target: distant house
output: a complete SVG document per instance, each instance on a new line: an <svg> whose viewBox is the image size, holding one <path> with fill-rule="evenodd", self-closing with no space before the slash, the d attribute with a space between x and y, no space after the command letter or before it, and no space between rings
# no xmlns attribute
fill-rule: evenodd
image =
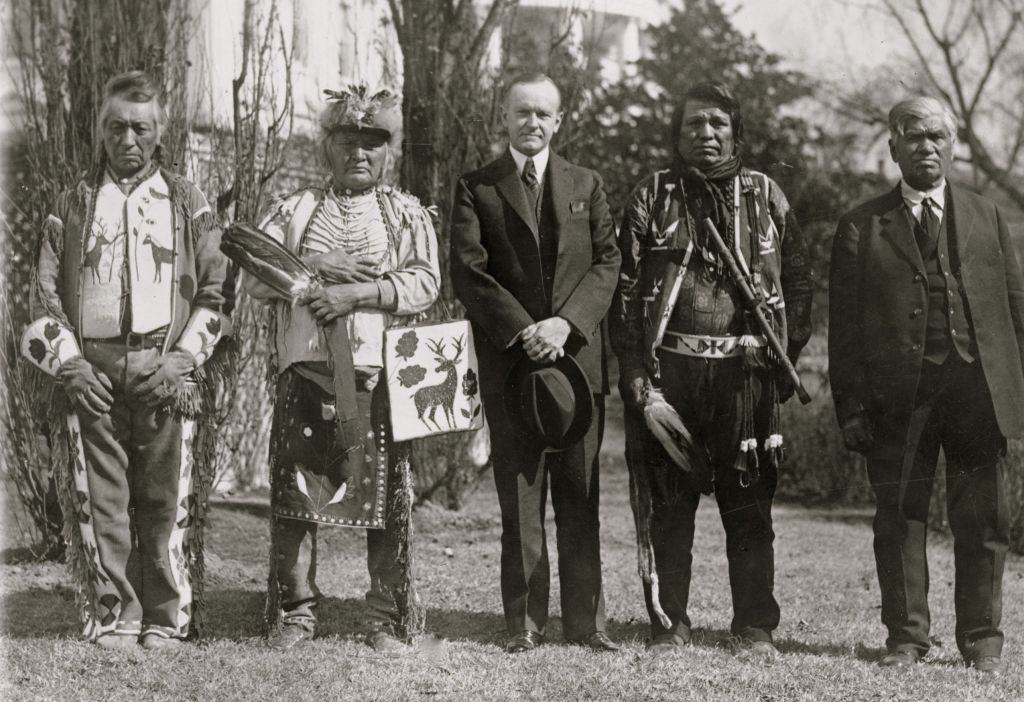
<svg viewBox="0 0 1024 702"><path fill-rule="evenodd" d="M388 0L278 0L276 18L292 52L291 78L298 132L309 132L324 89L336 87L343 78L401 85L401 54L391 24ZM665 19L668 12L659 0L521 0L492 41L489 59L493 66L500 63L503 43L512 38L533 40L545 51L553 37L567 36L568 42L598 61L603 78L614 81L629 73L631 64L645 51L644 29ZM188 0L195 27L187 46L192 67L189 77L191 107L199 125L214 126L230 124L233 106L230 82L241 66L243 16L246 0ZM273 3L269 0L259 0L254 11L266 15ZM490 2L477 2L477 11L482 17ZM283 85L285 77L282 69L274 79Z"/></svg>

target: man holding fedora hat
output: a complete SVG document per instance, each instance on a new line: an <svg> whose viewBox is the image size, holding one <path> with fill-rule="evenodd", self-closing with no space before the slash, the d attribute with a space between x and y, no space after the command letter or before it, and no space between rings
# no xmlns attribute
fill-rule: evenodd
<svg viewBox="0 0 1024 702"><path fill-rule="evenodd" d="M570 164L548 148L562 121L560 92L552 80L541 73L512 80L504 97L503 114L510 141L509 150L483 168L463 176L458 185L452 214L451 265L454 287L474 327L484 404L491 430L494 473L502 516L501 584L503 605L510 637L505 649L511 653L531 650L543 641L548 610L549 566L544 525L547 488L549 480L557 527L563 632L566 640L600 650L618 649L605 633L599 542L598 455L602 435L607 378L603 323L616 283L621 258L600 177L592 171Z"/></svg>

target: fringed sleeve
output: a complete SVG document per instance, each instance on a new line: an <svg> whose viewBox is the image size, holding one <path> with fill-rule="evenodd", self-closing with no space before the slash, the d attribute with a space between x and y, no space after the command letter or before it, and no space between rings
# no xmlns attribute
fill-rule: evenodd
<svg viewBox="0 0 1024 702"><path fill-rule="evenodd" d="M782 250L781 283L786 312L787 354L794 363L811 336L811 309L813 293L813 283L806 239L784 194L777 184L769 178L769 206L771 215L780 235Z"/></svg>
<svg viewBox="0 0 1024 702"><path fill-rule="evenodd" d="M225 395L225 389L234 377L237 354L232 338L231 316L235 300L234 268L220 250L221 230L205 197L196 187L184 179L176 176L171 195L185 209L195 256L196 292L192 302L192 314L176 344L177 348L189 351L196 357L197 368L193 373L193 380L175 400L174 413L185 419L196 421L191 447L192 461L192 510L186 543L193 600L191 634L197 638L202 636L205 623L205 561L204 540L209 494L213 486L217 469L216 452L220 423L217 401Z"/></svg>
<svg viewBox="0 0 1024 702"><path fill-rule="evenodd" d="M397 268L384 274L383 279L394 284L396 299L394 313L398 315L412 315L426 310L437 299L440 288L440 277L436 237L428 209L422 206L414 197L392 190L383 195L385 214L394 224L389 228L397 233L397 239L394 243L397 253Z"/></svg>
<svg viewBox="0 0 1024 702"><path fill-rule="evenodd" d="M36 250L36 259L32 274L30 297L30 312L33 320L47 317L74 333L62 303L64 280L62 272L62 260L64 252L65 212L68 198L66 193L60 196L53 210L43 222ZM64 395L52 377L52 373L48 374L35 365L22 363L21 373L29 390L32 405L31 409L35 417L42 421L47 421L55 404L66 405Z"/></svg>
<svg viewBox="0 0 1024 702"><path fill-rule="evenodd" d="M31 311L34 319L44 316L51 317L66 326L70 326L62 301L63 288L62 261L64 249L64 220L60 213L63 209L60 204L66 200L62 195L55 210L49 214L43 224L36 251L36 259L33 275L31 295Z"/></svg>
<svg viewBox="0 0 1024 702"><path fill-rule="evenodd" d="M656 179L652 177L640 183L631 194L618 235L618 246L622 259L617 286L613 297L609 315L609 329L611 345L618 359L620 371L620 386L623 390L624 399L635 404L640 401L641 391L648 383L647 372L644 361L644 326L645 312L641 276L645 258L653 204L656 197Z"/></svg>

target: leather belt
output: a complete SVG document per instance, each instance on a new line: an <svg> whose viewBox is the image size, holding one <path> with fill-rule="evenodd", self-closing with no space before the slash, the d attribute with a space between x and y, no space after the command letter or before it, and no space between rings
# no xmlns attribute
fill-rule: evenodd
<svg viewBox="0 0 1024 702"><path fill-rule="evenodd" d="M764 337L759 335L725 336L696 335L666 332L659 348L666 351L692 357L712 359L722 359L740 356L745 348L762 348L767 345Z"/></svg>
<svg viewBox="0 0 1024 702"><path fill-rule="evenodd" d="M124 347L138 350L162 346L166 340L167 336L167 328L165 327L148 333L142 334L130 332L121 336L101 339L86 339L89 341L95 341L117 346L124 346Z"/></svg>

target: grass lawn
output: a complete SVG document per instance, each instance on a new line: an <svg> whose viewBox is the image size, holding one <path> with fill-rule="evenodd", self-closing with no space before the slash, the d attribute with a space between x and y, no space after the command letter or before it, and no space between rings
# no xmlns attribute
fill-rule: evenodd
<svg viewBox="0 0 1024 702"><path fill-rule="evenodd" d="M403 657L381 657L360 642L358 623L367 582L364 534L356 530L322 528L318 582L325 596L320 609L322 637L301 649L281 654L266 650L260 638L269 539L265 501L251 497L219 500L213 509L208 539L210 553L208 639L173 654L109 652L79 641L72 594L61 565L5 562L1 565L3 606L0 638L7 661L0 700L260 700L385 699L688 700L1024 700L1024 558L1010 556L1004 583L1007 676L992 681L963 669L953 640L953 560L950 542L936 535L930 548L934 647L925 664L905 673L878 669L883 642L868 511L779 505L776 509L777 594L784 616L775 638L783 656L772 664L746 662L735 657L727 634L731 611L722 528L713 501L707 500L699 510L690 613L695 629L694 643L675 654L654 659L644 654L648 625L635 565L634 537L618 420L610 418L602 476L602 542L609 634L624 646L617 654L600 654L561 644L557 594L558 578L554 575L549 644L531 653L509 657L500 650L505 636L499 592L499 516L493 485L488 479L458 514L427 506L416 513L419 589L428 607L428 627L434 636Z"/></svg>

